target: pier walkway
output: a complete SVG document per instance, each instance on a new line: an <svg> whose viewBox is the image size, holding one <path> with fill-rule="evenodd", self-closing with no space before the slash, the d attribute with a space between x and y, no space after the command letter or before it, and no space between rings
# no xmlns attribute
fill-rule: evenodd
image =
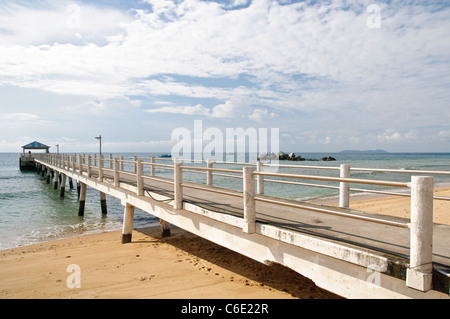
<svg viewBox="0 0 450 319"><path fill-rule="evenodd" d="M162 234L170 234L169 224L174 225L211 241L266 264L277 263L284 265L313 280L318 286L347 298L449 298L450 260L450 226L432 223L433 191L433 177L414 175L410 183L373 180L353 179L349 177L349 167L342 164L340 177L316 176L265 172L263 163L242 165L242 170L213 167L213 163L209 161L202 166L173 162L157 163L155 158L126 160L122 157L95 157L71 154L38 154L34 160L40 171L50 179L51 171L55 171L55 189L60 174L62 176L61 195L66 184L66 178L77 181L80 188L80 205L79 214L83 215L86 186L100 190L102 206L106 213L105 194L119 198L124 206L122 243L132 241L133 216L135 207L161 219ZM411 219L398 218L358 211L348 208L350 185L356 183L411 188ZM264 195L264 183L274 181L274 177L282 183L298 183L290 180L308 180L331 181L339 183L341 208ZM213 177L217 175L232 178L241 178L243 182L243 191L214 187ZM206 184L183 181L183 174L195 172L206 175ZM156 175L156 168L170 170L174 173L170 178Z"/></svg>

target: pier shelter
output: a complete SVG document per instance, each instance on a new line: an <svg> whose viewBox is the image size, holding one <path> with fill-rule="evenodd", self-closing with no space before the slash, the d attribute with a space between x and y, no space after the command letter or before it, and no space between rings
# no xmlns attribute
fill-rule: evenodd
<svg viewBox="0 0 450 319"><path fill-rule="evenodd" d="M46 145L36 141L33 142L26 145L22 146L23 151L19 159L19 162L20 170L35 170L34 156L33 155L32 151L39 150L44 150L46 154L50 152L49 151L50 147Z"/></svg>

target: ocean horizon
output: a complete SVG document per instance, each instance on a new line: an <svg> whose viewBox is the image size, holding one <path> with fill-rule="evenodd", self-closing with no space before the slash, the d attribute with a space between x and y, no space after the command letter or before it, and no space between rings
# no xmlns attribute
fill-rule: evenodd
<svg viewBox="0 0 450 319"><path fill-rule="evenodd" d="M86 202L85 217L78 217L78 202L76 186L71 190L67 185L64 199L59 196L59 190L54 190L52 183L48 184L36 172L19 170L19 160L20 152L0 153L0 250L12 248L64 238L100 232L120 230L122 226L123 207L118 199L106 196L108 213L105 217L101 215L99 191L88 188ZM347 151L343 152L293 152L307 159L315 159L315 161L279 161L279 165L338 167L342 164L349 164L353 168L366 168L412 170L450 171L450 153L403 153ZM272 196L284 197L301 200L313 200L338 197L338 190L315 187L298 186L274 183L265 183L265 193ZM351 178L374 179L407 182L411 180L411 174L380 172L355 171L351 173ZM313 168L289 168L279 167L278 172L290 172L296 174L338 176L338 171ZM158 224L159 220L151 215L136 209L133 227L145 227ZM214 185L231 189L242 190L242 180L214 175ZM158 157L166 152L143 152L137 153L127 152L119 153L111 152L113 156L123 155L128 156L135 155L141 157ZM183 178L194 182L206 184L206 175L186 173ZM435 177L435 188L450 186L450 176L439 176ZM157 169L156 175L171 177L171 171ZM381 186L363 185L364 189L387 189ZM226 168L243 169L239 164L226 164ZM321 161L320 158L329 156L334 157L336 161ZM331 182L305 182L326 185L338 185ZM245 156L236 157L237 162L245 160ZM187 165L205 165L196 163L187 163ZM216 168L225 164L215 164ZM359 192L351 195L358 196Z"/></svg>

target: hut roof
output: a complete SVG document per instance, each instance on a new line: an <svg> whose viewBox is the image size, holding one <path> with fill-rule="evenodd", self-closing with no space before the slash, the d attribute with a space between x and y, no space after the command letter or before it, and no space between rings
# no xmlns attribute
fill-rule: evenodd
<svg viewBox="0 0 450 319"><path fill-rule="evenodd" d="M46 145L36 141L33 142L23 146L21 147L25 150L26 149L49 149L50 147Z"/></svg>

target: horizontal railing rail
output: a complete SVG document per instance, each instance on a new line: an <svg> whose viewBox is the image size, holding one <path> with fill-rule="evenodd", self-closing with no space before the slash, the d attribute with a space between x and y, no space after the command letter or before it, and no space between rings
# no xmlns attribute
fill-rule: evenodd
<svg viewBox="0 0 450 319"><path fill-rule="evenodd" d="M273 168L271 167L302 169L327 170L341 170L341 178L325 176L325 177L315 175L311 178L306 177L311 175L288 174L286 175L272 175L265 173L257 179L257 184L258 194L264 194L264 183L276 183L300 186L313 187L340 190L347 185L335 186L331 185L282 180L280 179L269 179L263 177L276 177L296 179L308 179L320 181L347 183L357 183L357 179L346 180L342 179L342 167L321 166L313 165L290 165L258 163L227 162L217 161L201 161L199 160L195 163L207 163L208 167L203 167L184 166L182 171L198 174L207 175L207 185L213 185L213 176L218 176L228 178L243 179L241 172L238 170L233 170L213 168L214 164L227 165L258 166L261 173L265 167ZM117 158L120 164L120 170L136 172L136 164L137 160L141 160L144 166L150 166L152 171L150 175L156 175L155 169L169 170L173 170L173 165L167 164L156 163L156 161L174 161L170 158L126 156L114 157L111 155L103 157L103 169L112 168L114 163L114 158ZM75 154L58 154L65 157L65 161L73 167L77 165L78 169L86 170L91 172L97 170L100 156L95 155ZM444 171L393 169L365 168L355 168L351 167L347 171L384 172L406 174L415 174L438 175L450 176L450 172ZM410 197L410 193L361 188L352 188L348 187L347 192L340 192L340 197L349 197L349 192L355 192L379 194L397 196ZM394 182L380 183L375 180L361 179L361 184L406 188L405 183ZM349 199L344 199L340 198L341 207L348 207ZM450 197L440 196L434 196L434 199L439 200L450 201ZM130 170L125 170L125 166L131 168ZM43 155L56 155L54 154L40 154ZM260 174L256 171L255 175Z"/></svg>

